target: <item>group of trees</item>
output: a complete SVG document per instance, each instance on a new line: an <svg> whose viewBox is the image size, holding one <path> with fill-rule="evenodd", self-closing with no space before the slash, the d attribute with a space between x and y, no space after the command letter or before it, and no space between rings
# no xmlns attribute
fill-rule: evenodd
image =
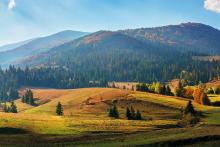
<svg viewBox="0 0 220 147"><path fill-rule="evenodd" d="M175 95L179 97L183 97L185 98L192 99L197 103L204 105L211 105L211 103L206 93L205 86L206 85L200 84L195 88L187 87L183 87L181 82L180 81L176 89L175 90Z"/></svg>
<svg viewBox="0 0 220 147"><path fill-rule="evenodd" d="M160 94L165 95L172 96L173 94L171 91L170 87L168 86L170 85L161 85L161 83L159 82L153 82L152 84L148 84L142 83L137 84L136 89L138 91L148 92Z"/></svg>
<svg viewBox="0 0 220 147"><path fill-rule="evenodd" d="M208 88L206 92L208 94L220 94L220 87L210 87L212 88Z"/></svg>
<svg viewBox="0 0 220 147"><path fill-rule="evenodd" d="M6 103L5 103L3 107L3 111L6 113L17 113L18 111L17 112L17 107L15 103L12 101L9 107Z"/></svg>
<svg viewBox="0 0 220 147"><path fill-rule="evenodd" d="M142 116L139 110L138 109L135 113L135 111L131 105L131 108L127 107L126 112L126 118L129 120L142 120ZM119 118L119 112L116 105L113 105L109 110L108 116L111 117L115 118Z"/></svg>
<svg viewBox="0 0 220 147"><path fill-rule="evenodd" d="M34 105L35 105L34 101L33 92L29 89L27 90L26 90L24 95L22 97L22 102L33 106Z"/></svg>
<svg viewBox="0 0 220 147"><path fill-rule="evenodd" d="M135 113L135 111L131 105L131 108L127 107L126 112L126 116L128 120L142 120L142 116L139 110L138 109Z"/></svg>
<svg viewBox="0 0 220 147"><path fill-rule="evenodd" d="M204 105L211 105L211 103L207 95L205 90L205 86L202 84L198 84L200 85L196 88L195 89L188 86L186 86L185 88L180 79L180 81L178 83L176 88L174 88L174 93L172 93L170 87L165 85L161 85L160 82L158 82L151 84L146 84L142 83L137 85L137 91L149 92L154 93L165 95L169 95L170 96L174 95L178 97L181 97L190 99L194 99L195 102ZM217 88L212 92L218 93L218 89Z"/></svg>

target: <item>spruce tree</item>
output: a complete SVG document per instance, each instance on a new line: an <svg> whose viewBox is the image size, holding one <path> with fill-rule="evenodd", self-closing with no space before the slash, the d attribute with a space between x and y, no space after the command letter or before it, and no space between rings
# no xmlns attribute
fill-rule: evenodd
<svg viewBox="0 0 220 147"><path fill-rule="evenodd" d="M10 111L12 113L17 113L17 108L14 102L11 102L11 106Z"/></svg>
<svg viewBox="0 0 220 147"><path fill-rule="evenodd" d="M188 101L188 103L184 111L184 114L189 114L187 113L195 114L196 112L193 106L191 101Z"/></svg>
<svg viewBox="0 0 220 147"><path fill-rule="evenodd" d="M117 108L115 104L113 107L113 117L118 118L119 118L119 113Z"/></svg>
<svg viewBox="0 0 220 147"><path fill-rule="evenodd" d="M111 109L110 107L109 113L109 117L119 118L119 113L116 106L114 105Z"/></svg>
<svg viewBox="0 0 220 147"><path fill-rule="evenodd" d="M108 116L111 117L113 117L114 116L112 106L109 110Z"/></svg>
<svg viewBox="0 0 220 147"><path fill-rule="evenodd" d="M135 111L131 105L131 119L135 119L136 115Z"/></svg>
<svg viewBox="0 0 220 147"><path fill-rule="evenodd" d="M62 105L59 101L56 108L56 113L58 116L62 116L63 114L63 110Z"/></svg>
<svg viewBox="0 0 220 147"><path fill-rule="evenodd" d="M132 119L131 114L131 112L129 108L127 106L126 112L126 116L128 120L131 120Z"/></svg>
<svg viewBox="0 0 220 147"><path fill-rule="evenodd" d="M136 116L136 120L142 120L142 118L141 114L139 110L137 110Z"/></svg>
<svg viewBox="0 0 220 147"><path fill-rule="evenodd" d="M172 96L173 95L169 86L168 84L166 87L166 91L165 95Z"/></svg>
<svg viewBox="0 0 220 147"><path fill-rule="evenodd" d="M22 96L22 101L21 99L22 103L25 103L26 99L25 101L25 96Z"/></svg>
<svg viewBox="0 0 220 147"><path fill-rule="evenodd" d="M164 95L166 95L166 87L167 86L163 85L161 90L161 94Z"/></svg>

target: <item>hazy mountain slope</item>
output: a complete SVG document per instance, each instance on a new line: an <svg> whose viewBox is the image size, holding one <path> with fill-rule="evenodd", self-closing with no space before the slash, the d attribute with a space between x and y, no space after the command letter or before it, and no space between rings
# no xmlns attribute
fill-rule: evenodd
<svg viewBox="0 0 220 147"><path fill-rule="evenodd" d="M11 50L19 47L20 46L24 45L34 40L35 39L31 39L29 40L28 40L20 42L10 44L4 45L0 47L0 52Z"/></svg>
<svg viewBox="0 0 220 147"><path fill-rule="evenodd" d="M162 27L148 28L137 29L125 30L119 31L122 33L136 38L143 41L150 41L156 43L161 43L175 47L177 50L186 51L190 51L208 54L220 54L220 31L210 26L198 23L182 23L184 24L166 26Z"/></svg>
<svg viewBox="0 0 220 147"><path fill-rule="evenodd" d="M103 84L107 81L144 81L148 82L159 81L167 81L174 78L178 78L181 72L184 70L191 72L196 84L199 80L206 81L218 76L218 62L214 63L194 61L191 56L200 56L204 54L208 54L208 51L204 44L213 45L213 51L218 51L218 45L212 44L216 40L208 40L208 32L212 32L210 38L213 39L212 35L217 36L219 31L208 26L200 24L188 24L183 24L176 26L170 26L164 27L165 33L161 30L158 31L160 35L155 35L155 38L151 40L147 37L143 37L148 33L143 33L145 35L141 35L142 33L137 33L137 30L129 30L113 32L107 31L99 31L63 44L62 45L58 45L47 51L39 53L23 58L16 63L17 66L46 67L61 67L61 70L65 69L66 73L70 74L72 79L68 78L64 80L72 80L76 82L76 76L83 83L89 83L85 81L96 80L100 80ZM157 41L159 36L166 38L165 41ZM172 37L176 42L175 44L168 42ZM149 31L153 29L145 29ZM134 31L133 35L130 31ZM178 34L182 31L181 35ZM195 33L193 37L193 32Z"/></svg>
<svg viewBox="0 0 220 147"><path fill-rule="evenodd" d="M95 57L98 53L100 57L108 54L109 58L116 58L112 56L116 56L121 53L125 57L129 50L131 55L127 56L132 56L135 54L141 55L141 57L147 57L148 60L166 60L171 59L170 55L174 56L179 53L187 54L188 52L192 52L195 54L220 54L220 31L216 29L206 25L197 23L184 23L186 24L175 25L153 28L145 28L141 29L125 30L114 32L108 32L102 31L94 33L83 38L78 39L72 42L53 48L53 50L30 58L26 58L22 60L19 63L31 65L37 65L41 64L48 65L61 65L67 61L67 59L75 62L76 61L78 62L86 59L88 56ZM117 52L119 54L110 54L113 52Z"/></svg>
<svg viewBox="0 0 220 147"><path fill-rule="evenodd" d="M113 81L111 80L120 81L146 81L146 79L150 81L165 80L170 79L176 77L182 67L183 64L186 60L190 62L191 58L188 59L186 55L183 57L179 52L172 49L166 48L162 46L144 42L126 35L116 32L100 31L75 40L73 41L54 48L47 52L33 56L24 60L17 65L22 66L29 66L34 67L38 66L45 67L63 67L68 70L74 75L80 75L80 77L84 77L85 81L90 80ZM173 62L181 58L182 60L175 63L180 65L173 65ZM165 72L166 72L165 77L161 76Z"/></svg>
<svg viewBox="0 0 220 147"><path fill-rule="evenodd" d="M104 31L100 31L81 38L54 48L51 51L35 56L24 60L19 64L32 66L39 65L63 65L67 63L65 62L70 62L80 64L90 59L93 60L98 60L101 56L101 58L105 57L106 60L101 61L104 63L109 64L112 60L117 61L121 58L137 56L133 58L137 58L141 57L146 59L144 60L152 61L160 59L162 60L162 57L166 55L166 51L165 51L160 47L153 46L152 44L140 41L136 39L120 33L116 32Z"/></svg>
<svg viewBox="0 0 220 147"><path fill-rule="evenodd" d="M44 52L49 51L50 49L65 43L81 37L88 34L88 33L83 32L69 31L70 30L66 31L60 32L59 33L44 37L39 38L31 41L30 42L12 50L0 53L0 58L1 66L6 66L10 64L14 64L20 60L21 59L29 57L27 56L31 56Z"/></svg>

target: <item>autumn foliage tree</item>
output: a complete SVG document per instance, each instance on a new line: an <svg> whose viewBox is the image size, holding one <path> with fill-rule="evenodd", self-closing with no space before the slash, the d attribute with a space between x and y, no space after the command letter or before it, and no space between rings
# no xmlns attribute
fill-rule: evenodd
<svg viewBox="0 0 220 147"><path fill-rule="evenodd" d="M193 95L194 101L197 103L204 105L210 105L210 101L206 93L205 92L204 88L200 87L199 87L195 89Z"/></svg>
<svg viewBox="0 0 220 147"><path fill-rule="evenodd" d="M194 89L189 87L185 88L183 95L184 98L193 99L193 97Z"/></svg>

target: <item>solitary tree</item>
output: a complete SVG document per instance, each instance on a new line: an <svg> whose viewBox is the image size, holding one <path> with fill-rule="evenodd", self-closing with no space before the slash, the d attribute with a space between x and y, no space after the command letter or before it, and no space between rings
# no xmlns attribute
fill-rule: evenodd
<svg viewBox="0 0 220 147"><path fill-rule="evenodd" d="M184 111L184 113L185 115L189 113L193 114L193 116L196 112L193 106L191 101L188 101L188 103Z"/></svg>
<svg viewBox="0 0 220 147"><path fill-rule="evenodd" d="M56 107L56 113L58 116L62 116L63 114L63 110L62 105L59 101Z"/></svg>

